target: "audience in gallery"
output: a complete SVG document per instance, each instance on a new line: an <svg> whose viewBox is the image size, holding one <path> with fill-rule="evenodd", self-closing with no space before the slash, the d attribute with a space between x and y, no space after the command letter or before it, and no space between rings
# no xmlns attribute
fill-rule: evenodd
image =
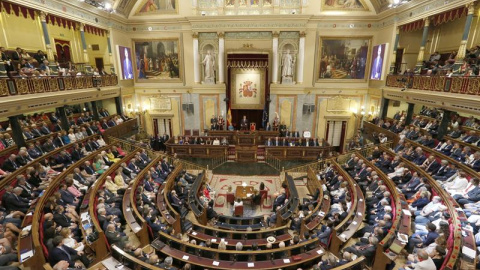
<svg viewBox="0 0 480 270"><path fill-rule="evenodd" d="M437 50L430 56L428 60L423 61L422 69L421 74L432 75L443 74L449 77L454 76L460 75L467 76L479 76L480 56L480 44L473 47L465 50L465 56L462 61L462 64L458 70L454 70L457 56L457 51L453 51L450 53L440 54ZM406 69L403 75L413 75L410 69Z"/></svg>
<svg viewBox="0 0 480 270"><path fill-rule="evenodd" d="M39 50L32 56L24 49L17 47L16 50L9 55L5 48L5 47L0 46L1 57L0 61L4 62L5 66L5 69L10 77L31 78L36 78L48 76L52 76L57 74L60 76L74 76L91 75L95 76L108 75L105 69L100 70L96 67L82 71L77 70L76 66L70 61L64 63L60 63L57 61L52 65L49 61L47 56L43 51ZM55 70L51 70L53 66Z"/></svg>

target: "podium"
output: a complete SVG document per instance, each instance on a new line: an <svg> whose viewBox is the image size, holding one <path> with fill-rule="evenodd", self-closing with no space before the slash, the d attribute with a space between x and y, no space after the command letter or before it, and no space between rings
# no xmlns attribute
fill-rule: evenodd
<svg viewBox="0 0 480 270"><path fill-rule="evenodd" d="M237 131L236 138L237 142L236 143L236 158L238 162L256 162L257 148L257 135L258 135L256 131Z"/></svg>

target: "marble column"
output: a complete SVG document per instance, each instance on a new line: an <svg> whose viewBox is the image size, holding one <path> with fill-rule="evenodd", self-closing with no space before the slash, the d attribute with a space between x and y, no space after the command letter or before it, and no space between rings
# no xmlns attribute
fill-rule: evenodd
<svg viewBox="0 0 480 270"><path fill-rule="evenodd" d="M425 47L427 42L429 28L430 20L428 17L424 19L424 26L421 44L419 52L417 59L417 63L415 69L415 73L420 73L422 66L423 66L424 56Z"/></svg>
<svg viewBox="0 0 480 270"><path fill-rule="evenodd" d="M99 121L100 119L100 118L98 110L98 106L97 101L91 101L92 115L94 120Z"/></svg>
<svg viewBox="0 0 480 270"><path fill-rule="evenodd" d="M400 72L399 70L396 70L396 65L395 67L396 61L396 54L398 47L400 34L400 29L398 26L396 29L396 34L395 41L393 47L393 51L390 68L390 74L396 74Z"/></svg>
<svg viewBox="0 0 480 270"><path fill-rule="evenodd" d="M50 61L54 62L54 56L49 35L48 28L46 20L47 13L43 12L40 12L39 15L41 22L43 33L45 44L47 57Z"/></svg>
<svg viewBox="0 0 480 270"><path fill-rule="evenodd" d="M84 62L88 67L89 65L89 59L87 50L87 46L85 34L84 30L85 26L85 24L81 23L80 26L80 31L82 46L83 52L83 56Z"/></svg>
<svg viewBox="0 0 480 270"><path fill-rule="evenodd" d="M122 99L120 96L118 96L113 99L115 99L116 111L117 115L119 115L123 114L123 110Z"/></svg>
<svg viewBox="0 0 480 270"><path fill-rule="evenodd" d="M381 117L382 120L386 118L387 117L389 104L390 99L384 98L383 99L383 104L382 108Z"/></svg>
<svg viewBox="0 0 480 270"><path fill-rule="evenodd" d="M464 60L467 47L467 43L470 30L472 22L474 16L475 6L473 2L466 5L468 9L468 15L467 15L463 34L461 43L457 53L456 60L455 64L453 69L456 74L460 71L460 68L463 64L463 60Z"/></svg>
<svg viewBox="0 0 480 270"><path fill-rule="evenodd" d="M298 84L304 83L303 82L304 63L305 53L305 39L306 33L304 32L300 32L299 47L297 60L296 67L296 80Z"/></svg>
<svg viewBox="0 0 480 270"><path fill-rule="evenodd" d="M219 42L218 61L218 75L217 82L221 84L223 84L225 81L224 74L225 70L224 63L225 45L224 34L222 31L222 33L218 33Z"/></svg>
<svg viewBox="0 0 480 270"><path fill-rule="evenodd" d="M193 39L193 54L194 74L194 82L198 84L201 82L200 67L200 63L199 46L198 33L195 33L192 35Z"/></svg>
<svg viewBox="0 0 480 270"><path fill-rule="evenodd" d="M110 31L107 31L107 44L109 57L110 69L108 72L109 73L114 69L113 66L114 68L112 53L112 48L111 44Z"/></svg>
<svg viewBox="0 0 480 270"><path fill-rule="evenodd" d="M414 108L415 104L413 103L408 103L407 114L405 120L405 125L407 126L411 124L413 117L414 112Z"/></svg>
<svg viewBox="0 0 480 270"><path fill-rule="evenodd" d="M61 122L61 127L66 131L68 131L70 127L69 125L68 118L66 113L65 106L60 107L56 108L57 113L59 118Z"/></svg>
<svg viewBox="0 0 480 270"><path fill-rule="evenodd" d="M12 132L11 135L15 143L19 148L22 147L26 146L25 140L23 136L23 131L21 126L19 122L19 119L23 117L22 115L14 115L16 116L12 116L8 117Z"/></svg>
<svg viewBox="0 0 480 270"><path fill-rule="evenodd" d="M279 33L277 32L273 32L273 42L272 47L273 51L272 70L272 83L278 83L278 41Z"/></svg>
<svg viewBox="0 0 480 270"><path fill-rule="evenodd" d="M448 110L444 110L444 112L443 117L438 129L437 138L438 140L442 140L445 135L447 134L449 125L451 120L452 114L453 112Z"/></svg>

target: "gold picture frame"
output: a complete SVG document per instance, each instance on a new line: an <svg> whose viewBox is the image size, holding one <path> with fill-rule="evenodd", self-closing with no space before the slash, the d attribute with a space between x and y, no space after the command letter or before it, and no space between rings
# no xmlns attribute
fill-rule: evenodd
<svg viewBox="0 0 480 270"><path fill-rule="evenodd" d="M178 83L183 82L183 71L184 71L182 54L181 49L181 42L179 38L164 38L160 39L136 39L132 40L133 55L134 63L135 83Z"/></svg>
<svg viewBox="0 0 480 270"><path fill-rule="evenodd" d="M327 36L329 37L320 36L317 40L318 44L317 61L316 80L318 82L330 81L343 82L352 82L367 81L369 76L372 41L373 36ZM349 50L349 55L345 54L347 47ZM355 66L353 66L353 62L355 62ZM329 71L331 75L327 75Z"/></svg>
<svg viewBox="0 0 480 270"><path fill-rule="evenodd" d="M238 68L232 68L230 72L231 83L230 88L230 96L232 100L230 108L235 109L264 110L265 101L265 84L266 68L252 68L248 69Z"/></svg>

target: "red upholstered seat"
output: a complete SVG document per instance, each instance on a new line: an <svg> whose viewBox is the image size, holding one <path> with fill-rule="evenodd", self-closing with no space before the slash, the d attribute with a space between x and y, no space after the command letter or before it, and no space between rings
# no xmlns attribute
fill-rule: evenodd
<svg viewBox="0 0 480 270"><path fill-rule="evenodd" d="M236 206L234 211L234 215L237 216L243 216L243 212L244 208L243 205L238 205L240 206Z"/></svg>

